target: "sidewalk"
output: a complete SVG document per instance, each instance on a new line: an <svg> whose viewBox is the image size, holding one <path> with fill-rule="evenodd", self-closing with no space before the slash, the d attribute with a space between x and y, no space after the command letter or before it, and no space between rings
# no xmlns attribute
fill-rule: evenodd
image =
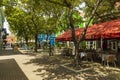
<svg viewBox="0 0 120 80"><path fill-rule="evenodd" d="M37 56L33 56L21 54L17 54L12 51L13 50L9 50L7 51L3 51L2 55L0 55L0 60L7 59L15 59L15 60L19 66L25 74L29 80L42 80L42 78L43 77L36 75L40 73L35 71L37 70L37 69L41 67L42 67L44 66L40 66L32 64L26 64L31 61L30 60L37 58L35 57ZM19 51L24 52L24 49L23 51L21 50Z"/></svg>
<svg viewBox="0 0 120 80"><path fill-rule="evenodd" d="M0 55L0 60L7 59L15 59L15 60L21 69L27 77L30 80L80 80L76 78L74 78L74 76L75 74L70 71L67 70L59 66L64 63L64 60L56 59L56 56L49 56L49 54L45 52L41 53L33 53L33 51L27 51L28 52L27 55L25 50L19 49L22 54L17 54L13 52L13 53L9 51L5 52L9 54L5 55ZM30 52L32 53L29 53Z"/></svg>
<svg viewBox="0 0 120 80"><path fill-rule="evenodd" d="M25 74L29 80L112 80L110 79L115 80L120 80L120 76L119 78L120 73L120 69L118 68L111 68L113 67L106 68L106 67L101 65L97 63L97 64L92 62L91 61L89 65L87 63L86 66L91 66L90 67L90 69L79 73L74 73L74 72L60 66L66 63L70 63L69 61L72 59L68 58L59 55L49 56L47 52L45 51L46 52L37 53L33 53L33 52L29 50L27 54L25 50L19 49L22 53L23 54L17 54L11 51L7 51L7 52L1 55L0 53L0 60L7 59L15 59L15 60L21 69ZM84 66L86 65L84 64L83 64Z"/></svg>

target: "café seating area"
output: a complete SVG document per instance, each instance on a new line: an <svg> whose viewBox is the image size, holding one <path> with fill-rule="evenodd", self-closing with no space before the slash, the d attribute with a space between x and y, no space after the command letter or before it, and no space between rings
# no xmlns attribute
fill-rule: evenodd
<svg viewBox="0 0 120 80"><path fill-rule="evenodd" d="M72 57L73 56L72 53L72 48L63 48L61 52L61 53L63 56L67 56Z"/></svg>
<svg viewBox="0 0 120 80"><path fill-rule="evenodd" d="M103 51L99 49L97 50L84 50L80 49L79 52L79 57L83 60L89 61L92 62L97 62L105 66L106 66L110 67L108 66L117 67L115 66L120 65L120 55L117 54L120 54L113 51ZM73 58L74 54L73 53L73 49L69 48L64 48L61 53L63 56L68 56L72 58Z"/></svg>

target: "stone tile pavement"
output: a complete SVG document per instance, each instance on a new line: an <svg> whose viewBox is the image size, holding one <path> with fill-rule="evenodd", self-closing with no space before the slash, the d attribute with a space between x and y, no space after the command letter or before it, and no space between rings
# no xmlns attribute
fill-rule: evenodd
<svg viewBox="0 0 120 80"><path fill-rule="evenodd" d="M86 80L81 78L81 76L80 79L78 79L80 77L79 76L74 73L60 66L61 64L65 63L65 61L60 59L57 59L56 56L58 55L54 56L49 56L48 52L35 53L32 51L28 50L28 51L21 49L18 50L22 53L16 52L18 53L14 52L12 52L14 51L10 49L5 51L4 50L1 54L0 52L0 60L10 59L14 59L17 63L26 76L29 80L30 80ZM74 76L78 76L78 77L76 77Z"/></svg>
<svg viewBox="0 0 120 80"><path fill-rule="evenodd" d="M0 53L0 60L11 59L15 59L15 60L21 69L27 77L29 80L42 80L43 78L42 77L37 75L38 74L40 74L40 72L36 72L36 68L37 69L41 67L42 67L44 66L40 66L33 64L25 64L28 63L31 59L35 59L37 57L35 56L30 55L20 54L15 52L14 53L12 49L10 49L2 51L2 53ZM23 51L21 50L20 50L21 52ZM24 51L23 52L24 54Z"/></svg>

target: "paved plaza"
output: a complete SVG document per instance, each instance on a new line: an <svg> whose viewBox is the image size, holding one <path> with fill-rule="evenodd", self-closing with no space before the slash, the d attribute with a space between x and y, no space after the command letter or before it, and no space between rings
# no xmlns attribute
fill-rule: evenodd
<svg viewBox="0 0 120 80"><path fill-rule="evenodd" d="M0 80L34 80L118 80L120 79L119 74L120 76L120 69L118 68L102 66L101 64L92 62L86 62L90 64L86 64L89 68L88 70L82 71L78 73L76 73L61 66L62 65L68 63L70 63L71 59L70 57L64 57L59 55L49 56L47 52L39 50L39 53L36 53L30 50L27 50L19 49L20 52L13 51L12 49L8 49L3 51L0 54L0 71L1 69L0 76ZM17 70L17 74L16 72ZM14 79L13 77L14 75ZM5 65L2 65L3 64ZM6 67L3 67L4 66ZM16 77L17 76L19 77ZM17 78L19 79L16 79Z"/></svg>
<svg viewBox="0 0 120 80"><path fill-rule="evenodd" d="M33 64L27 64L30 60L35 58L35 56L25 55L26 54L21 54L18 52L16 53L15 51L14 53L12 49L9 49L7 50L2 51L1 55L0 53L0 60L7 60L5 61L12 59L14 59L17 63L21 69L27 77L29 80L42 80L42 77L37 75L39 73L35 71L37 70L36 69L40 68L38 67L42 67L43 66L38 66ZM0 75L4 75L1 77L7 77L5 80L13 80L14 79L10 79L10 75L8 76L6 75L8 74L1 73ZM14 69L16 67L12 64L8 65L11 67L13 66ZM25 79L22 79L22 76L20 80L23 80ZM4 80L3 78L1 79L0 77L0 80L2 80L3 79ZM5 67L4 70L5 71L6 71ZM18 80L20 79L16 79L14 80ZM13 73L9 73L11 74ZM12 75L11 77L13 77ZM20 78L19 76L18 78Z"/></svg>

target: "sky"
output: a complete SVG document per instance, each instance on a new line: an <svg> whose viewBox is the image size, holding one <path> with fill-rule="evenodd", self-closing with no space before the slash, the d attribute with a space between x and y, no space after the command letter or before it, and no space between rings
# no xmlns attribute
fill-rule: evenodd
<svg viewBox="0 0 120 80"><path fill-rule="evenodd" d="M11 35L11 33L9 29L9 24L6 19L6 17L3 25L4 28L6 28L8 34Z"/></svg>

